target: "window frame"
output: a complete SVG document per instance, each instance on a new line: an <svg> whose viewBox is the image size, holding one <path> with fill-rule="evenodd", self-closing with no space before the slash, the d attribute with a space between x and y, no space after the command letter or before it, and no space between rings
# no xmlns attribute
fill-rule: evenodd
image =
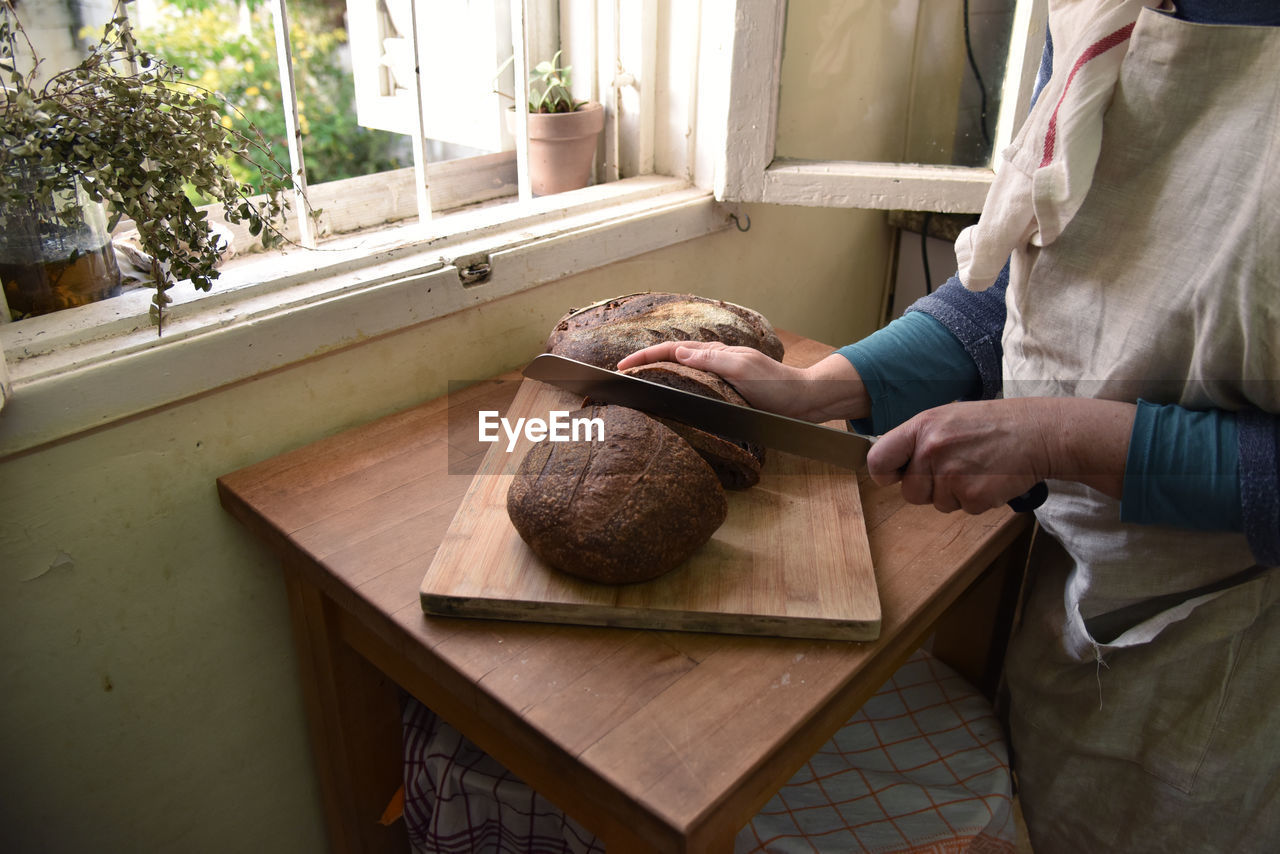
<svg viewBox="0 0 1280 854"><path fill-rule="evenodd" d="M56 324L40 323L53 315L9 325L22 334L5 338L17 391L0 418L0 458L302 361L428 322L567 277L731 226L726 209L712 202L709 194L680 180L651 175L584 190L576 208L536 209L517 223L475 223L453 237L355 247L326 257L323 265L277 277L268 287L235 280L207 295L176 299L162 338L146 320L147 290L124 294L115 318L91 318L85 313ZM488 278L466 275L487 263ZM101 303L59 313L69 315L105 305Z"/></svg>
<svg viewBox="0 0 1280 854"><path fill-rule="evenodd" d="M716 175L714 196L721 201L846 208L972 213L979 213L1000 161L996 155L988 167L932 166L906 163L781 159L774 155L787 7L786 0L736 0L724 169ZM1021 117L1027 115L1044 41L1047 0L1017 0L1008 61L1000 108L992 152L999 152L1011 141Z"/></svg>
<svg viewBox="0 0 1280 854"><path fill-rule="evenodd" d="M516 204L471 207L423 222L419 219L283 256L270 253L227 269L209 294L198 294L186 283L177 286L161 338L148 320L149 290L140 289L106 301L0 326L0 348L7 357L13 400L0 414L0 459L310 358L640 254L729 228L733 210L713 201L709 177L722 143L721 118L708 108L717 98L694 98L657 109L651 103L666 79L694 80L710 94L725 87L724 69L705 21L724 11L719 2L682 6L679 14L658 15L659 0L560 0L560 10L604 19L612 34L585 84L604 101L614 123L661 120L660 134L639 134L635 152L613 141L600 163L616 172L619 163L644 173L553 196L523 199ZM352 203L353 198L376 194L408 206L420 184L411 169L309 187L312 208L326 208L326 216L382 223L383 217ZM476 160L424 164L435 207L466 198L455 185L498 185L509 194L517 155L508 152ZM692 31L696 40L691 60L668 55L664 68L644 42ZM468 272L487 258L489 275L476 282ZM581 44L581 26L569 34Z"/></svg>

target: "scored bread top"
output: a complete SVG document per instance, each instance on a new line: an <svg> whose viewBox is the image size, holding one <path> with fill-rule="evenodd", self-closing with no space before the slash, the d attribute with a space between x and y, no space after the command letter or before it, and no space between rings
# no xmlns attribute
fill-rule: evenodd
<svg viewBox="0 0 1280 854"><path fill-rule="evenodd" d="M728 508L723 490L712 468L675 432L642 412L619 406L592 406L574 412L575 417L602 418L605 438L588 441L536 443L521 462L507 492L507 513L520 536L539 557L557 569L593 581L616 584L648 580L674 569L710 538L726 517Z"/></svg>
<svg viewBox="0 0 1280 854"><path fill-rule="evenodd" d="M781 361L784 348L769 321L758 312L733 303L684 294L654 292L627 295L571 311L558 321L547 341L546 351L613 370L626 355L656 343L673 340L719 341L728 345L751 347Z"/></svg>

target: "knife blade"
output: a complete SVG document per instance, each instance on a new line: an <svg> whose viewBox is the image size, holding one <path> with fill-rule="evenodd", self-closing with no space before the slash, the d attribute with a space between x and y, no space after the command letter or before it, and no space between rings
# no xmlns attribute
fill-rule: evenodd
<svg viewBox="0 0 1280 854"><path fill-rule="evenodd" d="M543 353L533 359L522 372L526 377L558 386L598 401L626 406L732 438L755 442L768 447L852 469L860 467L865 459L865 450L876 438L702 396L558 355ZM1029 512L1042 504L1047 496L1047 486L1042 480L1022 495L1010 500L1007 504L1017 512Z"/></svg>
<svg viewBox="0 0 1280 854"><path fill-rule="evenodd" d="M622 405L683 423L724 436L754 442L764 446L852 469L858 468L865 459L865 451L871 437L702 396L553 354L540 354L524 370L524 376L561 387L601 402Z"/></svg>

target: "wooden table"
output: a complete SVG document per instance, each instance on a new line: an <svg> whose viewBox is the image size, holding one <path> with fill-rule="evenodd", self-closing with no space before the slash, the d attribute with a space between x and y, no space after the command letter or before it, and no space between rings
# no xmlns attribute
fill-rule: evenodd
<svg viewBox="0 0 1280 854"><path fill-rule="evenodd" d="M505 409L520 379L512 373L227 475L217 481L222 505L279 554L283 564L325 810L335 851L407 850L402 822L386 828L376 821L401 781L400 690L407 690L605 841L609 851L729 852L734 835L767 800L932 632L935 653L989 689L1004 645L995 627L1010 604L1005 573L986 572L991 566L1020 568L1028 520L1002 508L975 518L906 505L897 487L878 488L863 475L859 486L882 605L882 634L874 644L424 617L418 597L422 559L434 553L486 449L473 434L477 409ZM831 351L824 345L784 334L789 360L806 365Z"/></svg>

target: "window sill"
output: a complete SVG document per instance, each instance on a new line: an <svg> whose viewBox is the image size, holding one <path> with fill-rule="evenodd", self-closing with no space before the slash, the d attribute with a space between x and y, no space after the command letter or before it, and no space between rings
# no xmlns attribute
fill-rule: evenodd
<svg viewBox="0 0 1280 854"><path fill-rule="evenodd" d="M315 251L298 251L238 265L221 276L210 294L190 295L190 285L179 285L161 337L148 320L149 289L130 292L112 300L0 327L1 340L15 392L0 416L0 459L285 366L649 251L729 227L729 211L714 202L710 194L676 179L649 175L535 200L513 222L509 209L481 209L435 220L427 226L402 226L343 241ZM459 270L487 257L491 274L484 281L463 285Z"/></svg>

